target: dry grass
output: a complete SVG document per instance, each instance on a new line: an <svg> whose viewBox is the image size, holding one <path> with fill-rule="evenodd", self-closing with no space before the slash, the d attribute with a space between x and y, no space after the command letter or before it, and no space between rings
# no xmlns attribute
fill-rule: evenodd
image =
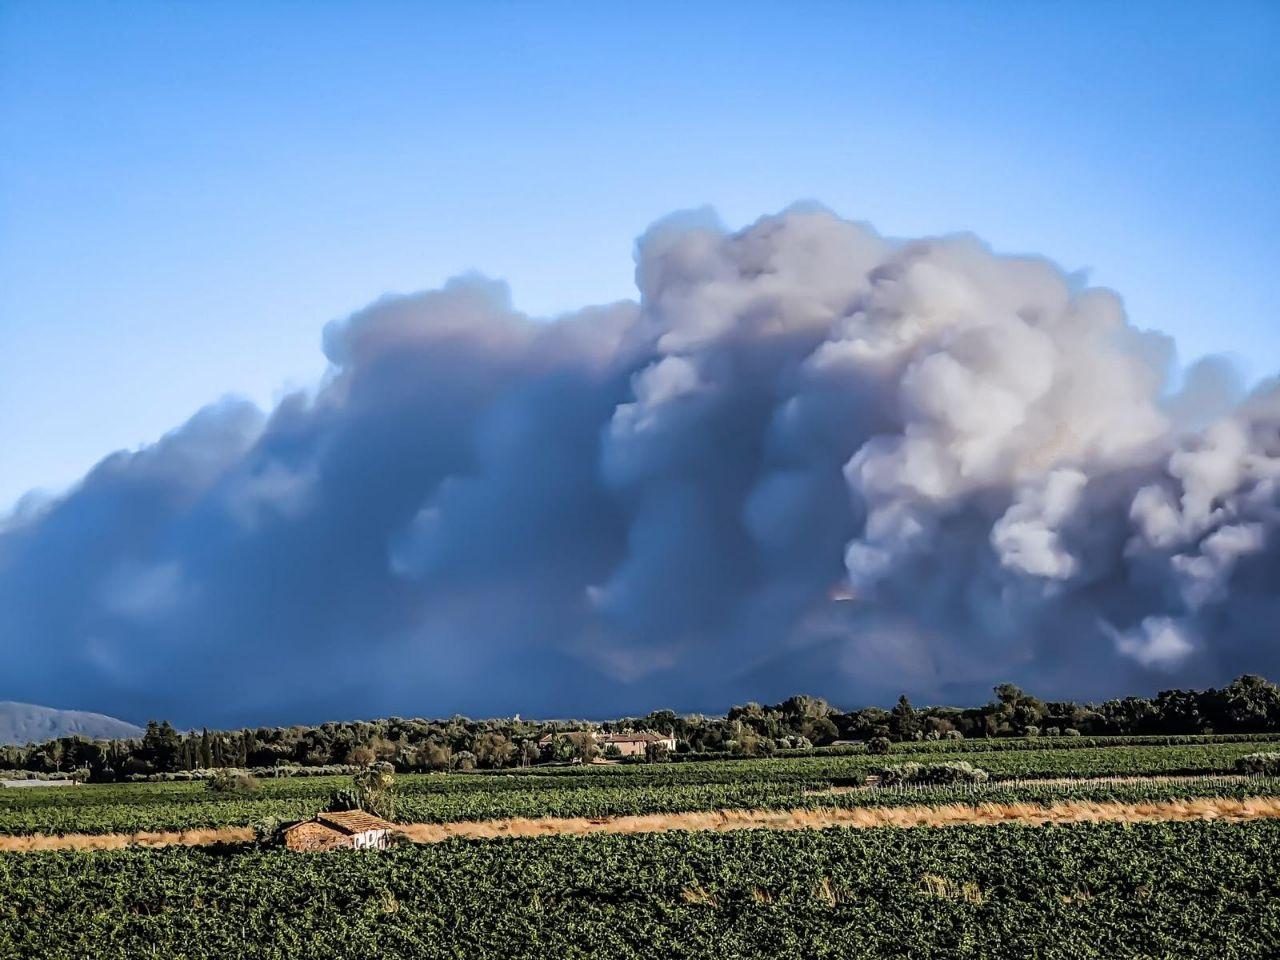
<svg viewBox="0 0 1280 960"><path fill-rule="evenodd" d="M1280 817L1280 796L1247 799L1205 798L1139 803L1068 801L1045 806L1031 803L887 807L875 808L773 811L759 810L727 810L654 815L623 816L593 820L582 818L522 818L488 821L408 825L403 828L409 839L427 844L456 837L483 838L619 833L630 834L683 830L720 832L742 829L796 830L835 827L862 828L889 827L942 827L967 824L988 825L1011 823L1034 825L1103 821L1122 822L1213 819L1244 820Z"/></svg>
<svg viewBox="0 0 1280 960"><path fill-rule="evenodd" d="M0 836L0 852L27 852L68 849L79 850L97 850L118 849L131 846L160 847L179 845L186 846L204 846L218 844L243 844L253 840L253 830L249 827L228 827L224 828L158 832L140 832L125 834L78 834L54 835Z"/></svg>
<svg viewBox="0 0 1280 960"><path fill-rule="evenodd" d="M718 907L718 902L716 898L703 887L699 883L682 889L681 896L684 902L692 904L709 906L713 908Z"/></svg>
<svg viewBox="0 0 1280 960"><path fill-rule="evenodd" d="M992 780L980 785L987 790L1013 786L1020 787L1034 786L1091 787L1097 785L1117 785L1167 783L1202 783L1209 780L1218 783L1244 782L1254 778L1249 775L1239 774L1141 775L1085 777L1026 778L1006 781ZM835 786L804 790L806 796L823 796L875 792L879 787L873 781L865 784Z"/></svg>
<svg viewBox="0 0 1280 960"><path fill-rule="evenodd" d="M1216 819L1237 821L1280 817L1280 796L1237 799L1207 797L1142 803L1067 801L1046 805L1030 803L921 805L871 808L809 810L728 810L599 818L532 818L403 825L400 829L410 840L425 844L456 838L488 839L506 837L573 836L603 833L638 834L677 831L704 831L723 832L744 829L800 830L830 828L936 827L1011 824L1035 825L1092 822L1137 822ZM61 849L113 849L128 846L204 845L218 843L245 843L252 840L252 829L247 827L160 833L0 837L0 851L31 851Z"/></svg>
<svg viewBox="0 0 1280 960"><path fill-rule="evenodd" d="M840 892L833 885L829 877L823 877L820 883L816 884L813 890L813 896L830 907L834 907L840 903L843 898Z"/></svg>
<svg viewBox="0 0 1280 960"><path fill-rule="evenodd" d="M975 905L979 905L984 902L985 896L979 886L974 881L958 881L942 876L934 874L925 874L921 880L922 891L928 895L944 899L959 900Z"/></svg>

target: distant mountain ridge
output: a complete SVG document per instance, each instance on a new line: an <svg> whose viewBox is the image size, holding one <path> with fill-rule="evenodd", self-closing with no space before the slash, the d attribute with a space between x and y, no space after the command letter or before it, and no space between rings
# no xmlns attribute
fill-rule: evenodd
<svg viewBox="0 0 1280 960"><path fill-rule="evenodd" d="M140 736L144 731L138 726L106 715L83 711L57 709L38 705L0 700L0 745L36 743L59 737L81 735L96 739L114 739Z"/></svg>

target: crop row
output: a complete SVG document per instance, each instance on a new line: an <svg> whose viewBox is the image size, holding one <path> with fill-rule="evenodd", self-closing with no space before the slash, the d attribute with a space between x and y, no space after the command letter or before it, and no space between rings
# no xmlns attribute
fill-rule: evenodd
<svg viewBox="0 0 1280 960"><path fill-rule="evenodd" d="M721 958L1034 956L1048 958L1198 957L1255 958L1280 956L1280 871L1275 870L1280 822L1203 822L1138 824L1083 824L1064 829L995 827L651 835L452 842L429 847L313 855L274 850L224 853L180 849L0 855L0 957L55 960L243 956L272 960L295 957L472 958Z"/></svg>
<svg viewBox="0 0 1280 960"><path fill-rule="evenodd" d="M433 822L510 816L599 815L733 807L800 805L806 795L833 785L859 784L881 764L931 756L903 754L890 757L809 757L694 764L566 768L559 776L491 774L401 776L399 819ZM263 781L255 794L243 796L215 794L199 783L118 784L0 792L0 833L93 833L238 825L261 819L305 817L322 808L331 792L347 782L337 776ZM1140 776L1171 773L1212 774L1231 772L1237 758L1258 749L1254 742L1159 747L1111 747L1088 750L995 752L971 759L996 779L1055 777Z"/></svg>
<svg viewBox="0 0 1280 960"><path fill-rule="evenodd" d="M1125 782L1093 781L1008 781L903 789L886 788L832 791L824 780L812 784L760 781L726 784L685 784L660 787L603 781L589 788L449 792L416 792L411 783L399 796L394 818L402 822L443 822L521 817L598 817L729 809L809 809L884 805L1007 802L1048 804L1067 799L1111 800L1137 802L1208 796L1244 797L1280 795L1280 780L1265 777L1229 779L1208 777L1174 781L1146 778ZM171 803L102 805L97 807L32 806L3 813L0 823L9 834L104 833L243 826L270 820L302 819L324 808L326 796L211 798L206 792Z"/></svg>

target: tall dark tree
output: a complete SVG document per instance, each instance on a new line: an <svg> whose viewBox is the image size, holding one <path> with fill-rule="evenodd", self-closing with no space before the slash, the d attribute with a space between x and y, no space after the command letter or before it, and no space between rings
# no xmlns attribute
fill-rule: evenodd
<svg viewBox="0 0 1280 960"><path fill-rule="evenodd" d="M911 740L916 739L921 730L921 721L918 714L905 694L900 697L890 714L890 727L893 733L901 740Z"/></svg>
<svg viewBox="0 0 1280 960"><path fill-rule="evenodd" d="M158 722L153 720L148 722L141 744L141 758L159 772L169 772L178 769L181 737L168 721Z"/></svg>
<svg viewBox="0 0 1280 960"><path fill-rule="evenodd" d="M200 766L205 769L210 769L214 767L214 759L210 735L208 730L205 727L202 731L200 745Z"/></svg>

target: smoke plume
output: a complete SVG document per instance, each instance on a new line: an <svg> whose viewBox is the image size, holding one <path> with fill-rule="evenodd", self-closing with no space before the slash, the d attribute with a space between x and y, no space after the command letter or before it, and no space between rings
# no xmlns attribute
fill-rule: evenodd
<svg viewBox="0 0 1280 960"><path fill-rule="evenodd" d="M1197 363L1172 389L1175 353L1168 337L1129 326L1119 298L1039 258L998 256L970 235L897 242L823 211L797 208L731 234L703 214L675 216L652 226L635 247L639 301L592 307L548 322L517 313L503 283L468 275L427 293L385 298L324 330L329 372L314 391L289 396L268 414L233 398L210 405L149 448L111 454L61 498L22 505L0 526L0 619L6 696L193 723L294 721L376 714L613 714L652 707L713 708L805 690L851 705L908 692L925 701L976 700L1007 678L1047 695L1099 696L1280 669L1280 380L1245 393L1224 362Z"/></svg>

